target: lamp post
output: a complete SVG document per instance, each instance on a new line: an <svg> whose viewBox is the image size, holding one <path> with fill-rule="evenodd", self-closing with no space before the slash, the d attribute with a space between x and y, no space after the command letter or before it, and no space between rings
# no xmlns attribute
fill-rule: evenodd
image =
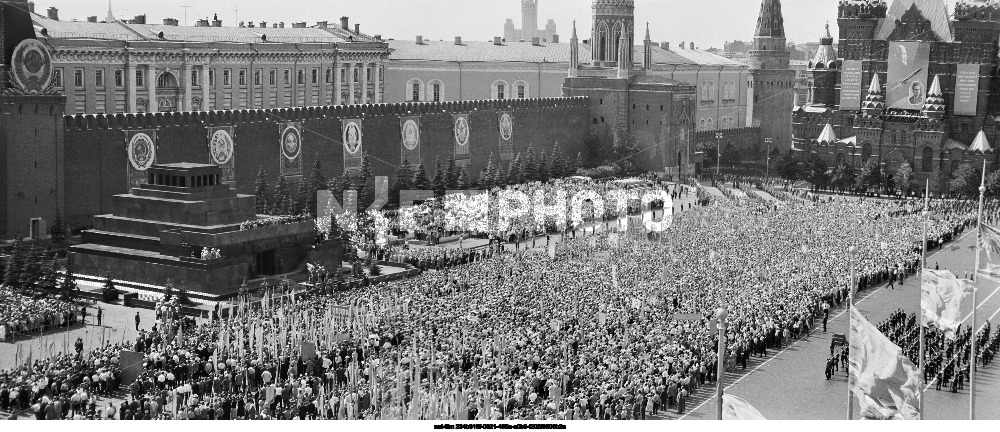
<svg viewBox="0 0 1000 432"><path fill-rule="evenodd" d="M766 169L765 178L769 178L769 170L770 152L769 150L772 143L772 138L765 138L764 140L766 147Z"/></svg>
<svg viewBox="0 0 1000 432"><path fill-rule="evenodd" d="M725 369L726 337L726 319L728 315L727 308L724 307L717 310L716 315L716 319L718 323L718 337L717 384L716 394L717 404L717 419L722 421L723 409L723 396Z"/></svg>
<svg viewBox="0 0 1000 432"><path fill-rule="evenodd" d="M857 287L856 276L856 267L855 262L858 249L857 247L852 245L849 249L850 261L851 269L850 273L851 277L851 284L849 288L848 307L848 327L846 337L848 350L850 350L851 330L851 309L854 303L855 292ZM848 369L848 420L853 420L853 398L851 390L851 379L850 372Z"/></svg>
<svg viewBox="0 0 1000 432"><path fill-rule="evenodd" d="M716 177L718 177L721 164L721 141L724 136L722 132L716 132L717 146L717 162Z"/></svg>

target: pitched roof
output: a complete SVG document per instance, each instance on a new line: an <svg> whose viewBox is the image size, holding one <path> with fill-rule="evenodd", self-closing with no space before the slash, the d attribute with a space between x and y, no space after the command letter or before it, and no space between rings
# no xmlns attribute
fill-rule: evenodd
<svg viewBox="0 0 1000 432"><path fill-rule="evenodd" d="M837 142L837 138L832 126L830 123L827 123L818 137L816 142L825 143L833 143Z"/></svg>
<svg viewBox="0 0 1000 432"><path fill-rule="evenodd" d="M992 148L983 130L980 130L969 149L969 150L974 151L986 152L992 150Z"/></svg>
<svg viewBox="0 0 1000 432"><path fill-rule="evenodd" d="M159 40L193 42L222 42L255 43L262 42L265 35L267 42L306 43L370 42L375 39L367 35L353 33L332 25L326 29L316 28L208 27L188 26L177 26L157 24L131 24L120 21L108 23L101 23L53 20L38 14L31 15L38 34L43 27L50 38L63 39L95 39L128 41ZM159 32L163 32L163 39L159 38Z"/></svg>
<svg viewBox="0 0 1000 432"><path fill-rule="evenodd" d="M571 47L571 43L541 43L537 46L530 42L507 42L497 45L491 41L463 41L462 45L457 45L452 41L430 41L425 39L420 45L411 40L388 40L390 51L389 60L417 60L459 62L518 62L541 63L569 63ZM714 65L745 66L744 64L724 57L700 50L666 50L656 45L651 46L653 65ZM579 63L585 65L592 62L592 45L580 43L579 48ZM644 46L638 45L633 48L635 58L642 58Z"/></svg>
<svg viewBox="0 0 1000 432"><path fill-rule="evenodd" d="M906 11L914 6L920 11L924 18L931 21L931 27L938 39L944 42L949 42L953 41L951 26L946 6L943 0L895 0L888 9L885 19L881 21L877 30L875 39L880 40L887 40L895 28L896 21L901 19Z"/></svg>

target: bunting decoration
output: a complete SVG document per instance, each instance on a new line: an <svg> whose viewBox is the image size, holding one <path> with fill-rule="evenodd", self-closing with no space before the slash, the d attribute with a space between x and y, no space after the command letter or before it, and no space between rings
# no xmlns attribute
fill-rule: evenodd
<svg viewBox="0 0 1000 432"><path fill-rule="evenodd" d="M125 133L125 141L128 161L127 164L127 190L131 192L131 189L139 186L147 181L146 171L157 162L157 149L156 144L157 130L127 130Z"/></svg>
<svg viewBox="0 0 1000 432"><path fill-rule="evenodd" d="M501 111L498 116L499 138L499 152L501 161L509 161L514 159L515 155L515 151L513 139L513 120L512 113L508 111Z"/></svg>
<svg viewBox="0 0 1000 432"><path fill-rule="evenodd" d="M209 155L212 163L220 167L222 172L221 179L222 184L234 185L236 183L235 172L235 163L234 126L223 126L221 127L209 127L207 136Z"/></svg>
<svg viewBox="0 0 1000 432"><path fill-rule="evenodd" d="M400 117L401 145L401 161L405 159L413 163L420 161L420 143L420 117ZM345 138L345 143L348 141Z"/></svg>
<svg viewBox="0 0 1000 432"><path fill-rule="evenodd" d="M303 175L301 122L288 122L278 124L281 138L279 145L281 154L280 161L280 175L284 177L297 176Z"/></svg>
<svg viewBox="0 0 1000 432"><path fill-rule="evenodd" d="M471 132L468 113L453 115L453 130L455 141L454 155L455 155L456 164L460 166L468 166L471 162L470 138Z"/></svg>
<svg viewBox="0 0 1000 432"><path fill-rule="evenodd" d="M362 123L362 119L342 119L344 167L345 171L359 170L362 168L363 156L364 151L363 146Z"/></svg>

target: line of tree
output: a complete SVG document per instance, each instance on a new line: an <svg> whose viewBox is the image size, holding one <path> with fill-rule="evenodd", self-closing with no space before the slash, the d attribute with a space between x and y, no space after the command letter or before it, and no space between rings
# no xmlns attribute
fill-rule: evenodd
<svg viewBox="0 0 1000 432"><path fill-rule="evenodd" d="M4 269L3 284L16 291L25 291L37 288L53 291L59 289L61 296L65 299L73 298L78 288L72 269L68 267L60 283L58 274L59 266L55 251L50 247L46 249L42 249L34 245L27 246L19 237L13 244L10 256Z"/></svg>

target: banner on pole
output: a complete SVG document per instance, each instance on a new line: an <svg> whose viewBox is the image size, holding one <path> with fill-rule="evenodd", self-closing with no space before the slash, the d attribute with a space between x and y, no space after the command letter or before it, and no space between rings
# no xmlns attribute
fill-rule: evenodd
<svg viewBox="0 0 1000 432"><path fill-rule="evenodd" d="M498 116L499 138L499 152L501 161L509 161L514 159L515 151L513 137L514 130L512 114L508 111L501 111Z"/></svg>

